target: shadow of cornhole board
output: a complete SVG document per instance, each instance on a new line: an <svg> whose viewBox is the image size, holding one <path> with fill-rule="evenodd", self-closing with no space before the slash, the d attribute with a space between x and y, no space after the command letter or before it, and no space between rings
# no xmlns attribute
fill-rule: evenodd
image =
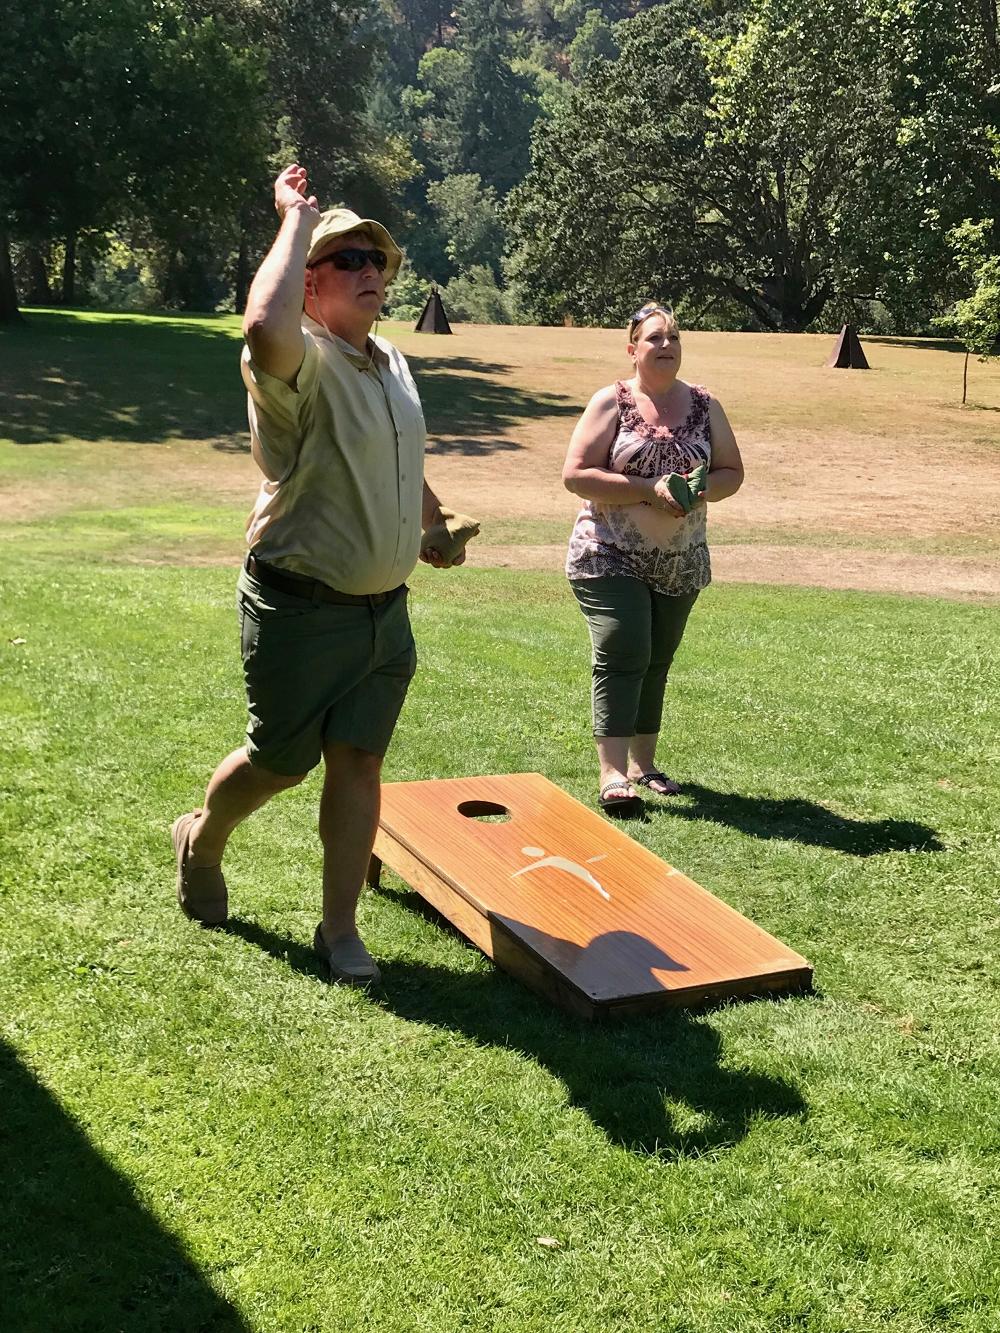
<svg viewBox="0 0 1000 1333"><path fill-rule="evenodd" d="M693 1004L709 998L808 990L813 972L806 960L539 774L524 774L385 784L369 882L376 887L383 862L502 968L565 1009L588 1018Z"/></svg>

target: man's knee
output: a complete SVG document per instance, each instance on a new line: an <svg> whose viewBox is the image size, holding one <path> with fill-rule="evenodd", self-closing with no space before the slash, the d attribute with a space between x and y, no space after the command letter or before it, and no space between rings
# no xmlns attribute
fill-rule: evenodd
<svg viewBox="0 0 1000 1333"><path fill-rule="evenodd" d="M340 780L355 781L376 781L380 778L383 756L345 742L331 742L326 745L323 752L328 783Z"/></svg>

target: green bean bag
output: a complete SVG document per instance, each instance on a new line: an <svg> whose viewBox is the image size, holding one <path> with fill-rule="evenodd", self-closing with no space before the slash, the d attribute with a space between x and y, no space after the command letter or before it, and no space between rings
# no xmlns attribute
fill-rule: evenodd
<svg viewBox="0 0 1000 1333"><path fill-rule="evenodd" d="M685 513L689 513L697 500L699 493L705 489L708 475L708 467L706 463L701 463L688 474L671 473L666 476L667 486L673 499L682 507Z"/></svg>

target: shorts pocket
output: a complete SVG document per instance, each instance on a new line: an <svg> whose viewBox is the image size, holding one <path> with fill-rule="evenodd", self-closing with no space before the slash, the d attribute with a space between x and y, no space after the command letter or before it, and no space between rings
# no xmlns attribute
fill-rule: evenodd
<svg viewBox="0 0 1000 1333"><path fill-rule="evenodd" d="M238 609L241 653L244 663L249 662L255 654L259 640L260 632L260 620L251 602L245 595L241 594L238 599Z"/></svg>

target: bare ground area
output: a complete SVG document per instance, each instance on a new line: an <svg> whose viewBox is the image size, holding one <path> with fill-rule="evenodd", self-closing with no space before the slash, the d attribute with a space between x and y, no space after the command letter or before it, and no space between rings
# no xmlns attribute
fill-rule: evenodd
<svg viewBox="0 0 1000 1333"><path fill-rule="evenodd" d="M1000 601L1000 427L996 402L1000 381L994 367L978 368L980 400L963 410L956 397L962 358L954 351L917 341L889 340L869 344L870 372L827 370L823 364L830 340L822 337L690 334L685 337L685 378L707 385L723 403L736 429L748 473L741 492L710 510L714 572L719 581L760 582L912 593ZM490 522L516 516L570 525L576 508L559 483L559 472L574 417L524 422L516 434L520 450L467 453L460 440L439 432L427 468L433 483ZM582 355L559 375L550 363L538 386L550 394L579 383L583 362L590 372L589 391L628 371L617 332L558 329L547 336ZM558 570L565 556L563 543L470 547L471 564ZM503 354L526 379L533 360L530 342L505 329ZM491 337L492 352L500 359L499 339Z"/></svg>
<svg viewBox="0 0 1000 1333"><path fill-rule="evenodd" d="M973 364L969 407L959 405L962 355L942 344L900 339L866 340L870 372L826 370L830 338L811 336L690 334L684 338L684 378L707 385L726 407L743 451L748 477L740 494L710 509L710 530L716 579L927 594L989 601L1000 600L1000 368ZM470 548L469 565L558 570L576 505L560 484L560 469L572 426L591 392L629 371L619 332L598 330L459 327L454 338L428 338L397 327L387 331L409 358L424 399L429 428L428 479L450 503L482 519L483 534ZM82 508L139 507L165 501L250 507L257 484L238 404L211 439L161 438L154 443L96 440L42 444L47 462L0 482L0 517L13 524ZM196 562L231 557L228 542L186 551L178 557Z"/></svg>
<svg viewBox="0 0 1000 1333"><path fill-rule="evenodd" d="M957 600L1000 603L1000 561L984 557L945 557L871 551L825 551L803 546L727 545L712 549L713 578L719 582L757 583L939 596ZM498 567L557 572L564 566L565 546L479 546L470 549L468 562L471 567Z"/></svg>

